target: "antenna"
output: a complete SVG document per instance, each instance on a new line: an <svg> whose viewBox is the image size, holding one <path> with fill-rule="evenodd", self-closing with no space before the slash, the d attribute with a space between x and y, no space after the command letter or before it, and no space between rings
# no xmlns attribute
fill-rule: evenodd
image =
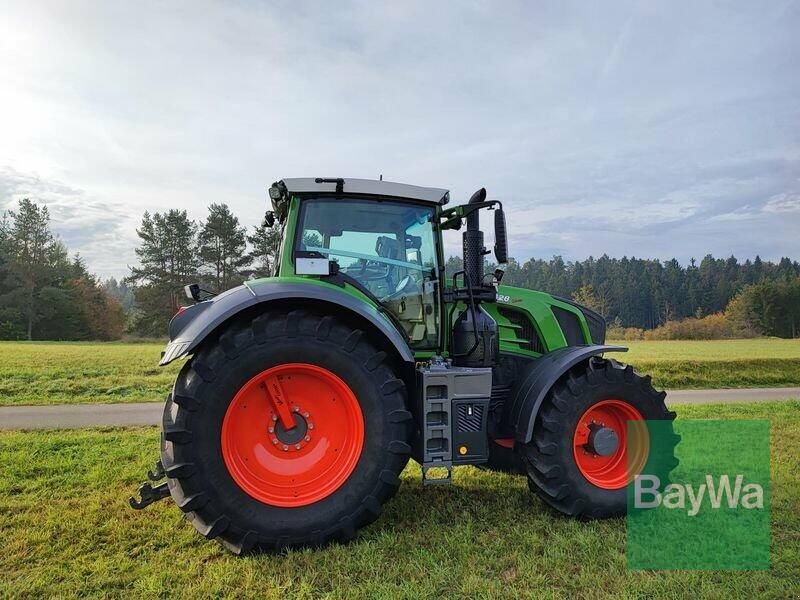
<svg viewBox="0 0 800 600"><path fill-rule="evenodd" d="M379 181L383 181L383 176L384 175L380 174L379 179Z"/></svg>

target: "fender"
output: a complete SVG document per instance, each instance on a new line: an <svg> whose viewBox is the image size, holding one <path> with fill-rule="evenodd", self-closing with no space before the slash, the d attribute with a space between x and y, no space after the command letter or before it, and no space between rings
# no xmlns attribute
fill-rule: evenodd
<svg viewBox="0 0 800 600"><path fill-rule="evenodd" d="M300 301L308 299L332 304L332 313L352 312L373 325L397 351L404 361L413 363L414 357L406 340L397 329L385 319L375 307L331 285L317 282L287 281L274 279L259 283L248 283L229 290L213 298L190 307L173 317L169 326L170 341L165 348L160 362L162 366L190 353L197 348L205 338L226 321L242 311L258 304L275 300L296 299Z"/></svg>
<svg viewBox="0 0 800 600"><path fill-rule="evenodd" d="M572 367L592 357L607 352L626 352L627 348L619 346L601 345L591 345L587 346L571 346L552 351L533 362L514 393L505 404L503 414L503 423L506 429L512 432L517 442L528 443L532 439L534 426L539 409L548 392L560 377Z"/></svg>

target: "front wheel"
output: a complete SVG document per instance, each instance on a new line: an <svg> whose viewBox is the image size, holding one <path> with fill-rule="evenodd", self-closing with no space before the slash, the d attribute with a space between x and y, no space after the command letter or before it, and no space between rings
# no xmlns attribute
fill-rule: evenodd
<svg viewBox="0 0 800 600"><path fill-rule="evenodd" d="M673 421L676 413L666 410L665 393L654 390L648 377L639 376L630 366L624 366L612 360L592 359L583 370L571 372L554 385L541 407L537 417L531 442L520 446L519 450L526 468L530 488L550 506L567 515L588 519L620 516L626 513L627 502L626 487L645 465L655 466L664 477L678 463L674 456L674 446L680 438L672 433L668 444L652 444L645 420Z"/></svg>
<svg viewBox="0 0 800 600"><path fill-rule="evenodd" d="M297 310L272 312L225 331L216 342L206 345L183 369L165 406L161 455L173 499L200 533L219 540L235 553L242 553L254 548L281 549L351 539L360 528L376 519L382 505L399 487L399 475L409 459L412 417L406 408L406 387L390 365L387 354L377 349L365 333L331 316Z"/></svg>

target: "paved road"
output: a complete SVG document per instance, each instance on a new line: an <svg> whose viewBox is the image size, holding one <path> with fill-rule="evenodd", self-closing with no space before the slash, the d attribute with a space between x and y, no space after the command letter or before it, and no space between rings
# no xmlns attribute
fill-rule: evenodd
<svg viewBox="0 0 800 600"><path fill-rule="evenodd" d="M800 387L790 387L786 388L767 388L733 389L697 390L674 390L668 392L667 400L668 404L693 404L716 403L757 402L794 398L800 400Z"/></svg>
<svg viewBox="0 0 800 600"><path fill-rule="evenodd" d="M160 424L163 402L144 403L98 404L55 405L45 406L18 406L0 407L0 429L31 429L72 428L110 426L147 426Z"/></svg>
<svg viewBox="0 0 800 600"><path fill-rule="evenodd" d="M163 405L160 401L148 403L23 406L0 407L0 429L44 429L110 426L147 426L160 424ZM679 390L668 392L667 404L733 403L738 402L765 401L792 398L800 398L800 387L785 388L728 389L708 390Z"/></svg>

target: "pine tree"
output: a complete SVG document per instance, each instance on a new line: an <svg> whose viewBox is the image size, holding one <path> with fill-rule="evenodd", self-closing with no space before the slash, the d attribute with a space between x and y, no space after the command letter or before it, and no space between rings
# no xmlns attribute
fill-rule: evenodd
<svg viewBox="0 0 800 600"><path fill-rule="evenodd" d="M280 243L281 241L281 232L280 225L276 222L270 227L265 221L261 226L255 228L254 233L246 238L253 248L250 254L250 261L256 265L253 274L259 277L266 277L274 274L277 263Z"/></svg>
<svg viewBox="0 0 800 600"><path fill-rule="evenodd" d="M242 276L241 270L250 263L252 259L246 252L246 228L239 225L238 218L232 214L227 204L210 204L209 209L209 214L207 219L200 229L198 236L198 251L212 283L216 290L220 292L228 289L241 282Z"/></svg>
<svg viewBox="0 0 800 600"><path fill-rule="evenodd" d="M197 279L200 261L195 242L197 227L185 212L172 209L165 214L144 212L141 227L136 231L142 243L135 251L141 266L130 268L131 274L124 280L135 287L135 298L138 306L134 321L134 328L139 334L159 336L163 334L169 320L177 310L183 297L183 286Z"/></svg>
<svg viewBox="0 0 800 600"><path fill-rule="evenodd" d="M17 310L23 319L25 339L32 340L34 336L34 328L38 322L54 311L53 303L58 301L54 286L57 282L59 274L58 267L66 263L66 248L54 238L49 227L49 213L46 206L40 207L29 199L25 198L20 201L18 211L8 211L13 222L4 235L9 253L5 286L7 290L0 301L5 307Z"/></svg>

